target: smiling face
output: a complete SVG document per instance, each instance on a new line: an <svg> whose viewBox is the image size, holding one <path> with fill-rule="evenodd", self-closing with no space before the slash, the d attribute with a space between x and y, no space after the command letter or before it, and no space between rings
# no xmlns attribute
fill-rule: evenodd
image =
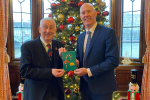
<svg viewBox="0 0 150 100"><path fill-rule="evenodd" d="M45 19L41 21L40 26L38 29L39 29L39 33L40 33L42 38L46 43L50 43L52 40L54 36L55 33L56 35L56 31L57 31L55 22L52 20Z"/></svg>
<svg viewBox="0 0 150 100"><path fill-rule="evenodd" d="M86 29L90 29L96 22L96 17L97 15L96 10L94 10L93 6L91 4L87 3L86 3L82 5L80 9L80 17L85 26Z"/></svg>

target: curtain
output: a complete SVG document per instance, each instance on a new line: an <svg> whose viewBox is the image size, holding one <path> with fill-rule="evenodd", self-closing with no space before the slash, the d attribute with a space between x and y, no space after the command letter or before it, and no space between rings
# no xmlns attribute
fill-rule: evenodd
<svg viewBox="0 0 150 100"><path fill-rule="evenodd" d="M150 0L145 0L145 19L144 17L145 21L145 34L146 44L147 46L145 54L143 58L144 68L143 73L142 84L141 95L141 99L139 100L149 100L150 98Z"/></svg>
<svg viewBox="0 0 150 100"><path fill-rule="evenodd" d="M8 0L0 0L0 100L12 100L11 96L10 83L9 78L9 74L8 67L9 57L6 50L7 33L8 31Z"/></svg>

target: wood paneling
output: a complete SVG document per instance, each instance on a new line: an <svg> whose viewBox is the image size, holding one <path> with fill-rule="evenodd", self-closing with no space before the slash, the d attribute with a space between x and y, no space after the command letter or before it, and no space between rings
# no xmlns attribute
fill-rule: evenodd
<svg viewBox="0 0 150 100"><path fill-rule="evenodd" d="M118 90L116 90L120 92L122 96L127 96L127 92L129 88L128 84L131 82L131 69L136 69L137 71L137 82L141 90L142 79L143 69L144 68L141 64L141 66L133 65L123 66L125 65L119 65L116 69L115 73L116 73L117 86Z"/></svg>

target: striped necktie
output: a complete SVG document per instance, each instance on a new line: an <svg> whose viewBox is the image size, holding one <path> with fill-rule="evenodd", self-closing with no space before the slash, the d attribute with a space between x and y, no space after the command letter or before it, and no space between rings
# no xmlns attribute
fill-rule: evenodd
<svg viewBox="0 0 150 100"><path fill-rule="evenodd" d="M86 46L84 57L84 66L86 69L86 59L89 49L91 38L91 32L89 31L87 32L88 36ZM83 77L87 83L87 79L88 75L84 75Z"/></svg>
<svg viewBox="0 0 150 100"><path fill-rule="evenodd" d="M49 48L47 54L48 52L48 55L51 59L52 53L51 45L49 44L45 45Z"/></svg>

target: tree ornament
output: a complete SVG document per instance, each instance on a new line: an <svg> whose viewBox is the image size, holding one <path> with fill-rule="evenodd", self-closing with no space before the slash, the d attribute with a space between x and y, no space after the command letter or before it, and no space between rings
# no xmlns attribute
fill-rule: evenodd
<svg viewBox="0 0 150 100"><path fill-rule="evenodd" d="M97 11L97 12L98 17L101 13L100 11Z"/></svg>
<svg viewBox="0 0 150 100"><path fill-rule="evenodd" d="M65 10L68 10L68 7L65 7Z"/></svg>
<svg viewBox="0 0 150 100"><path fill-rule="evenodd" d="M61 31L65 29L65 25L60 25L59 28Z"/></svg>
<svg viewBox="0 0 150 100"><path fill-rule="evenodd" d="M59 4L61 3L57 3L57 6L61 5Z"/></svg>
<svg viewBox="0 0 150 100"><path fill-rule="evenodd" d="M61 0L62 3L66 3L68 1L66 0Z"/></svg>
<svg viewBox="0 0 150 100"><path fill-rule="evenodd" d="M54 9L58 6L54 3L52 3L51 6L52 9Z"/></svg>
<svg viewBox="0 0 150 100"><path fill-rule="evenodd" d="M71 85L70 84L70 88L73 88L75 86Z"/></svg>
<svg viewBox="0 0 150 100"><path fill-rule="evenodd" d="M61 21L65 20L64 19L64 15L63 14L59 14L58 16L58 20Z"/></svg>
<svg viewBox="0 0 150 100"><path fill-rule="evenodd" d="M72 44L75 45L76 41L74 40L73 39Z"/></svg>
<svg viewBox="0 0 150 100"><path fill-rule="evenodd" d="M75 87L74 90L75 93L78 93L79 91L79 87Z"/></svg>
<svg viewBox="0 0 150 100"><path fill-rule="evenodd" d="M72 43L75 39L75 36L72 35L71 34L69 38Z"/></svg>
<svg viewBox="0 0 150 100"><path fill-rule="evenodd" d="M66 95L70 95L71 91L70 89L65 89L65 93Z"/></svg>
<svg viewBox="0 0 150 100"><path fill-rule="evenodd" d="M52 14L49 14L48 17L52 17Z"/></svg>
<svg viewBox="0 0 150 100"><path fill-rule="evenodd" d="M74 72L73 71L69 71L68 74L69 77L73 77L74 76Z"/></svg>
<svg viewBox="0 0 150 100"><path fill-rule="evenodd" d="M83 24L84 29L85 27L85 25Z"/></svg>
<svg viewBox="0 0 150 100"><path fill-rule="evenodd" d="M75 31L79 31L80 29L79 25L78 27L77 25L75 28Z"/></svg>
<svg viewBox="0 0 150 100"><path fill-rule="evenodd" d="M102 0L94 0L97 1L95 2L99 4L101 1Z"/></svg>
<svg viewBox="0 0 150 100"><path fill-rule="evenodd" d="M85 3L83 1L79 1L78 3L78 7L80 7Z"/></svg>
<svg viewBox="0 0 150 100"><path fill-rule="evenodd" d="M70 99L71 96L69 95L67 95L67 99Z"/></svg>
<svg viewBox="0 0 150 100"><path fill-rule="evenodd" d="M68 19L68 23L72 24L74 21L73 17L69 17Z"/></svg>
<svg viewBox="0 0 150 100"><path fill-rule="evenodd" d="M101 14L104 16L108 16L110 14L108 13L110 12L106 11Z"/></svg>
<svg viewBox="0 0 150 100"><path fill-rule="evenodd" d="M69 5L72 7L76 6L75 5L75 2L73 1L69 1Z"/></svg>
<svg viewBox="0 0 150 100"><path fill-rule="evenodd" d="M78 76L79 75L75 76L75 79L79 81L80 81L80 77Z"/></svg>
<svg viewBox="0 0 150 100"><path fill-rule="evenodd" d="M89 3L93 2L91 1L93 0L89 0Z"/></svg>
<svg viewBox="0 0 150 100"><path fill-rule="evenodd" d="M101 25L103 25L103 22L101 21L98 23Z"/></svg>
<svg viewBox="0 0 150 100"><path fill-rule="evenodd" d="M105 7L106 4L103 2L102 2L99 4L103 7Z"/></svg>
<svg viewBox="0 0 150 100"><path fill-rule="evenodd" d="M65 46L65 42L64 41L60 41L63 45L64 46Z"/></svg>

